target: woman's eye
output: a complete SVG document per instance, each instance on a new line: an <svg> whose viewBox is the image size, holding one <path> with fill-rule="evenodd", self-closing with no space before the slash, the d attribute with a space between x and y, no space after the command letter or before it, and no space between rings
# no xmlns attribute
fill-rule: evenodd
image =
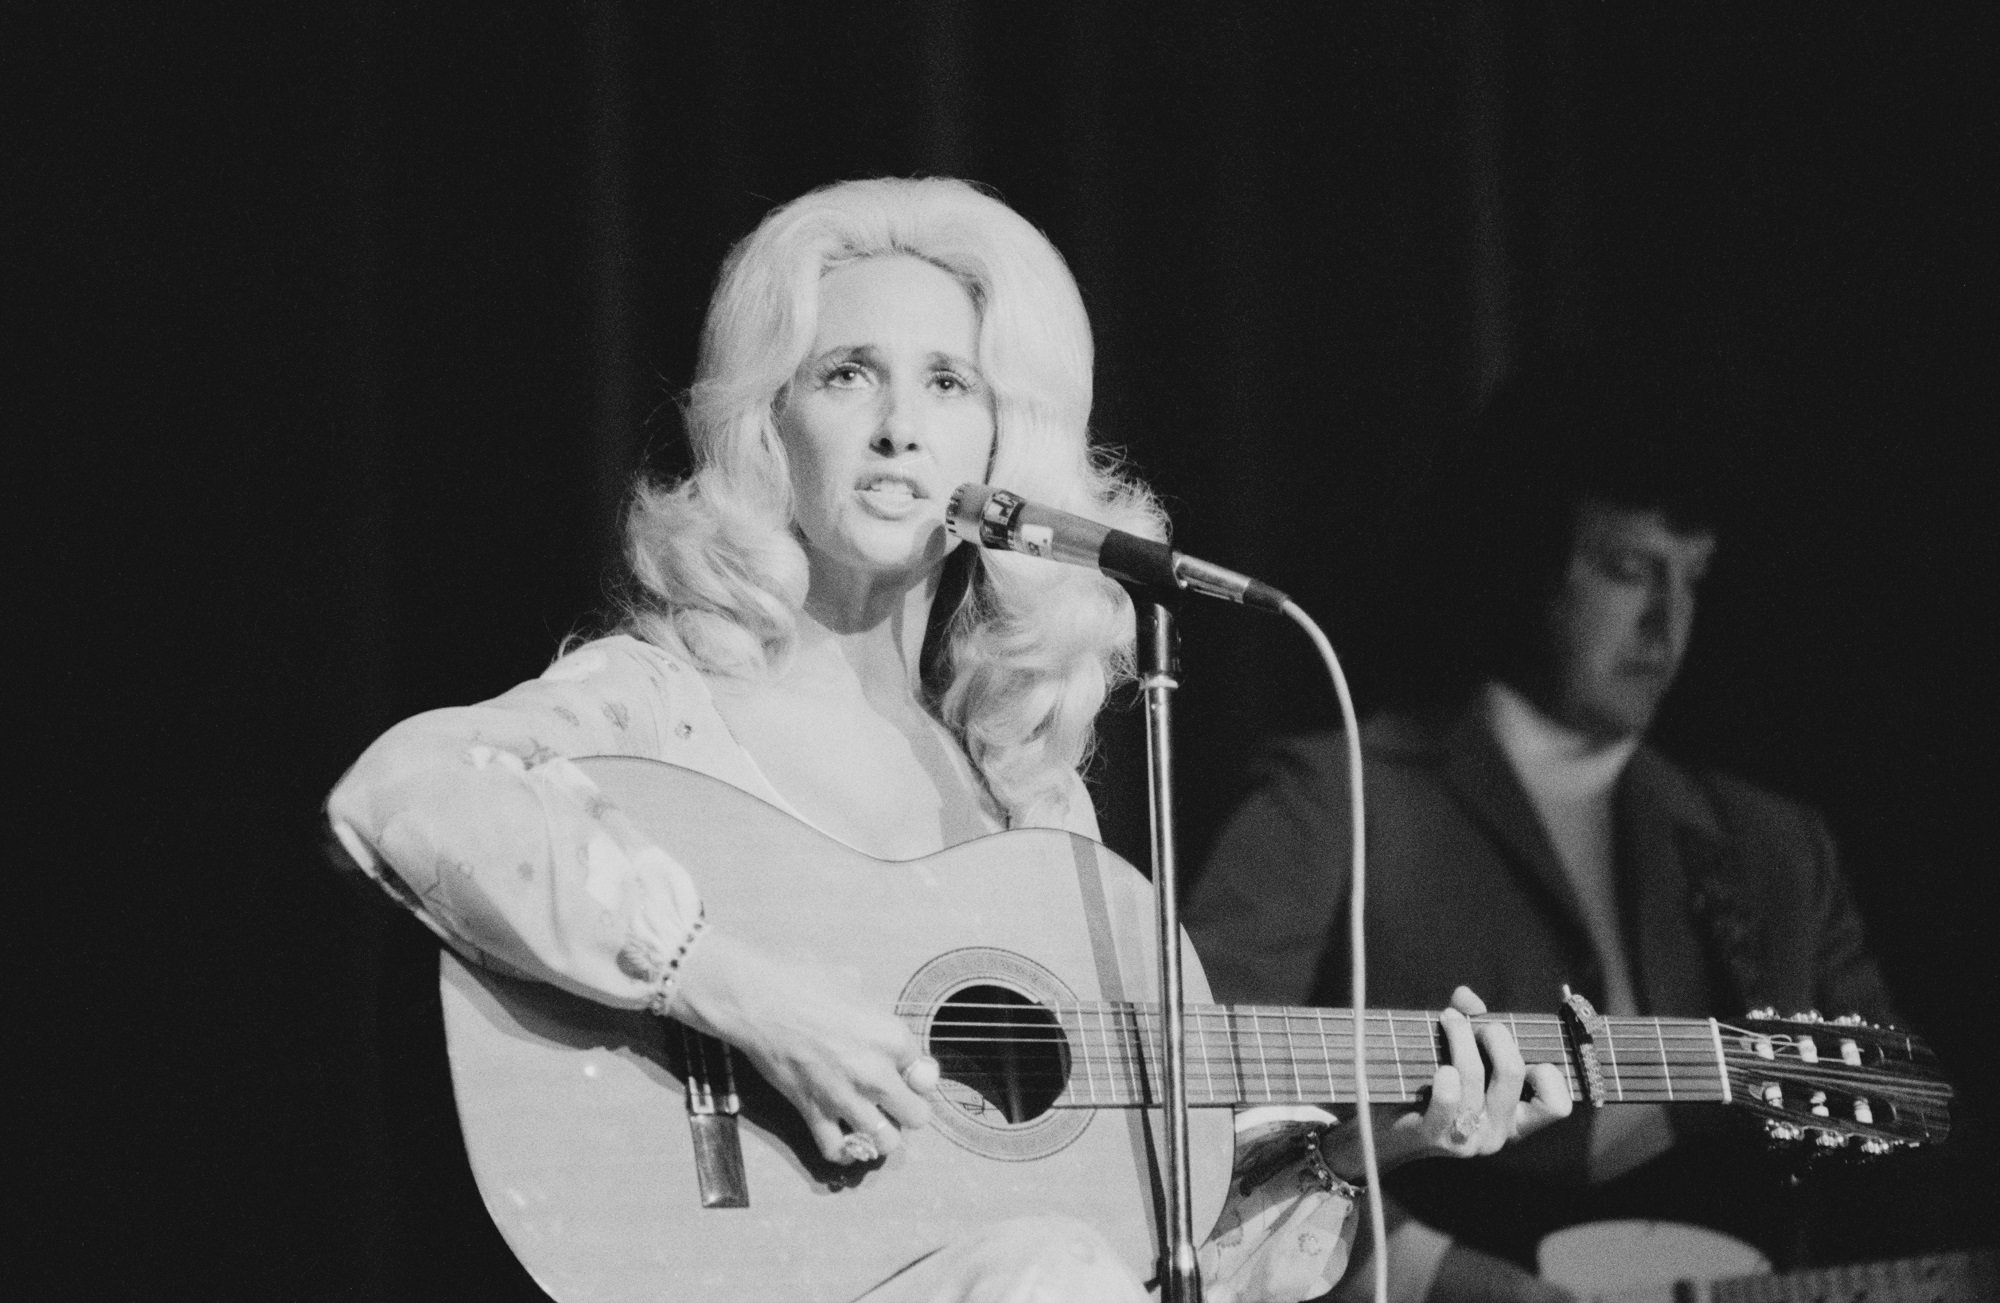
<svg viewBox="0 0 2000 1303"><path fill-rule="evenodd" d="M851 387L863 383L866 378L866 370L859 365L852 363L840 363L829 367L823 374L823 383L837 387Z"/></svg>
<svg viewBox="0 0 2000 1303"><path fill-rule="evenodd" d="M974 388L967 379L952 372L939 372L933 374L933 385L943 392L955 394L969 392Z"/></svg>

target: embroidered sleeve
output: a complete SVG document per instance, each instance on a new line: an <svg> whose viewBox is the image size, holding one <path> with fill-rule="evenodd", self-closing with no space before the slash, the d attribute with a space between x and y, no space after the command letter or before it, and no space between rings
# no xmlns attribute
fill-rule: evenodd
<svg viewBox="0 0 2000 1303"><path fill-rule="evenodd" d="M400 723L371 746L334 790L327 805L332 828L354 863L454 947L479 963L555 984L607 1004L665 1010L679 963L702 926L699 894L685 869L645 837L603 796L572 758L608 754L661 757L663 721L673 719L671 676L693 672L625 638L589 644L556 661L542 676L481 705L433 711Z"/></svg>
<svg viewBox="0 0 2000 1303"><path fill-rule="evenodd" d="M1318 1297L1334 1287L1346 1270L1354 1235L1358 1190L1331 1173L1319 1156L1317 1140L1334 1119L1321 1110L1251 1110L1239 1115L1232 1185L1213 1233L1199 1251L1205 1297L1212 1303L1282 1303Z"/></svg>

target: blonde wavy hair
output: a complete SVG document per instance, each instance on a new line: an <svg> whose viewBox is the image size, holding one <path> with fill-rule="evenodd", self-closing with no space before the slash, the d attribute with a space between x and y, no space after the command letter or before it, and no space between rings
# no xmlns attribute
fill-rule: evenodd
<svg viewBox="0 0 2000 1303"><path fill-rule="evenodd" d="M1093 345L1080 293L1062 258L1039 231L1004 203L959 180L930 178L851 181L817 189L773 211L726 259L703 331L697 377L684 401L694 469L676 483L641 482L626 517L627 554L637 586L623 622L638 637L683 650L710 674L757 678L781 666L791 652L807 585L808 561L793 528L792 484L775 414L815 335L819 280L834 267L872 256L921 257L964 284L979 314L978 362L995 403L996 443L988 480L1033 501L1148 537L1165 538L1165 519L1150 492L1120 472L1116 457L1089 442ZM1095 717L1112 687L1132 674L1131 604L1120 586L1095 571L967 546L947 561L966 581L941 587L924 681L931 709L960 742L996 800L1018 819L1046 803L1060 804L1093 745Z"/></svg>

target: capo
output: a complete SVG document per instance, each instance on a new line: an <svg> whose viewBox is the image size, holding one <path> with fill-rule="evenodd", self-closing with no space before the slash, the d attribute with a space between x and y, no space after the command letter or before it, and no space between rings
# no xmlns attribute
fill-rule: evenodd
<svg viewBox="0 0 2000 1303"><path fill-rule="evenodd" d="M1604 1107L1606 1094L1596 1040L1596 1029L1603 1021L1586 997L1574 992L1566 983L1562 989L1563 1001L1559 1011L1559 1016L1576 1044L1583 1098L1593 1108Z"/></svg>

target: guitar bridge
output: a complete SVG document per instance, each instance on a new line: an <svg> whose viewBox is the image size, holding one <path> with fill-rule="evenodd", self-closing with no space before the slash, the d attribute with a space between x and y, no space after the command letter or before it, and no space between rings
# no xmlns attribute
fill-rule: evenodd
<svg viewBox="0 0 2000 1303"><path fill-rule="evenodd" d="M727 1045L677 1024L687 1067L684 1083L701 1207L708 1208L738 1208L750 1206L739 1126L740 1105L733 1069L733 1055Z"/></svg>

